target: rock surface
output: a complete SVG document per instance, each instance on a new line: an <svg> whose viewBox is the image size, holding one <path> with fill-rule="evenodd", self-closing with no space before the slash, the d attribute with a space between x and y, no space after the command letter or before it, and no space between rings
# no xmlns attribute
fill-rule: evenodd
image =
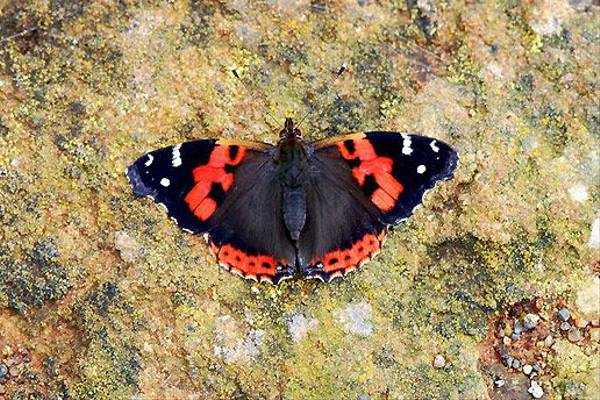
<svg viewBox="0 0 600 400"><path fill-rule="evenodd" d="M133 399L433 399L530 398L531 378L538 382L545 399L581 398L598 391L598 312L600 125L597 58L599 9L596 2L584 0L543 0L531 2L337 1L107 1L0 0L0 366L0 398ZM207 137L275 142L285 113L298 118L311 111L302 128L307 142L350 131L389 130L420 133L451 143L462 155L454 179L434 188L411 218L389 234L380 256L357 272L327 285L312 281L287 281L277 287L247 281L218 269L203 240L182 231L151 200L134 198L123 170L146 151L188 140ZM538 309L541 318L533 329L502 335L512 354L484 353L492 320L512 305L536 297L565 302L551 314ZM516 352L525 341L545 357L544 373L534 377L501 364L533 365L534 360ZM559 326L558 310L564 305L573 315L565 330L543 331L550 323ZM348 69L318 101L334 72L346 62ZM507 315L508 331L527 314ZM446 366L435 369L434 355L444 354ZM545 348L535 347L551 335L555 339ZM246 87L229 74L236 67ZM590 322L582 329L574 318ZM266 107L278 122L264 115Z"/></svg>

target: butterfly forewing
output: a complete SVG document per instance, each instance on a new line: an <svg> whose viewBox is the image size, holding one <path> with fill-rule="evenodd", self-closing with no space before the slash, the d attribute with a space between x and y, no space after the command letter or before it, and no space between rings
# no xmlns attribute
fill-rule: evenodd
<svg viewBox="0 0 600 400"><path fill-rule="evenodd" d="M346 167L350 169L355 182L365 196L378 208L382 215L382 222L391 225L409 217L417 205L421 203L424 193L435 185L437 181L451 179L459 159L457 153L446 143L429 137L391 132L368 132L354 134L341 137L336 140L328 139L315 144L317 154L334 159L341 158L345 161Z"/></svg>

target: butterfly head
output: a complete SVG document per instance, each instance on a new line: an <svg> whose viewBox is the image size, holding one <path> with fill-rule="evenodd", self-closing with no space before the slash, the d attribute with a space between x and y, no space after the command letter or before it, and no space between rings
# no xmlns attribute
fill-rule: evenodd
<svg viewBox="0 0 600 400"><path fill-rule="evenodd" d="M280 132L280 139L296 140L300 140L302 139L302 135L300 130L294 127L294 123L292 119L290 118L286 118L285 122L284 127Z"/></svg>

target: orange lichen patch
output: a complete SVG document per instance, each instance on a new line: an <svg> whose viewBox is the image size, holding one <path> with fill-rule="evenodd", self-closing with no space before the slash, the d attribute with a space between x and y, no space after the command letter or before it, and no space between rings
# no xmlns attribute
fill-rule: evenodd
<svg viewBox="0 0 600 400"><path fill-rule="evenodd" d="M344 271L357 268L365 261L374 255L380 250L382 242L385 236L385 232L383 231L378 234L372 233L367 233L359 240L354 243L350 248L344 249L337 249L326 254L319 260L313 260L313 264L317 264L321 262L323 266L323 271L330 273L337 271Z"/></svg>
<svg viewBox="0 0 600 400"><path fill-rule="evenodd" d="M228 244L221 247L211 244L211 250L215 255L220 264L234 272L239 272L243 277L255 279L259 280L263 277L272 277L276 275L278 262L274 257L266 255L249 255L242 250L238 249ZM285 265L285 260L281 262Z"/></svg>
<svg viewBox="0 0 600 400"><path fill-rule="evenodd" d="M184 199L191 211L202 221L206 221L215 211L218 206L217 199L210 198L210 194L214 184L220 184L224 192L227 192L233 184L234 180L234 174L227 171L226 166L235 166L239 164L245 156L246 150L242 147L231 145L217 145L213 150L207 163L197 167L193 170L195 185L186 196Z"/></svg>
<svg viewBox="0 0 600 400"><path fill-rule="evenodd" d="M381 211L391 211L403 190L403 185L394 178L392 171L394 161L390 158L386 157L377 156L374 148L368 139L354 139L356 140L343 141L338 143L338 148L341 155L344 159L351 160L359 160L360 164L352 169L352 174L361 187L365 186L367 176L372 176L378 186L371 194L371 200Z"/></svg>

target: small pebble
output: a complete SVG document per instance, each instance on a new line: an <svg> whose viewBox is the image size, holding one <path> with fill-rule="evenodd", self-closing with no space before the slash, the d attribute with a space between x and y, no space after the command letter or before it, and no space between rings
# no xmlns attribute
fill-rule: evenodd
<svg viewBox="0 0 600 400"><path fill-rule="evenodd" d="M553 343L553 337L550 335L549 335L544 339L544 343L546 347L550 347Z"/></svg>
<svg viewBox="0 0 600 400"><path fill-rule="evenodd" d="M533 364L532 367L533 371L537 373L538 373L542 370L540 368L537 364Z"/></svg>
<svg viewBox="0 0 600 400"><path fill-rule="evenodd" d="M22 370L22 366L20 365L16 365L10 368L10 374L12 377L16 377L20 374Z"/></svg>
<svg viewBox="0 0 600 400"><path fill-rule="evenodd" d="M562 322L560 325L560 329L564 331L567 331L571 329L571 325L567 322Z"/></svg>
<svg viewBox="0 0 600 400"><path fill-rule="evenodd" d="M4 378L8 373L8 366L7 368L4 364L0 364L0 379Z"/></svg>
<svg viewBox="0 0 600 400"><path fill-rule="evenodd" d="M515 359L514 359L512 363L512 368L519 370L521 366L521 362L519 360Z"/></svg>
<svg viewBox="0 0 600 400"><path fill-rule="evenodd" d="M564 322L568 321L570 317L570 312L567 308L563 307L562 309L558 311L558 315L560 320Z"/></svg>
<svg viewBox="0 0 600 400"><path fill-rule="evenodd" d="M573 327L573 328L569 330L567 336L568 340L575 343L575 342L579 342L582 338L582 337L581 333L579 329L575 327Z"/></svg>
<svg viewBox="0 0 600 400"><path fill-rule="evenodd" d="M505 357L507 358L503 358L503 359L505 366L510 367L511 367L514 359L510 356Z"/></svg>
<svg viewBox="0 0 600 400"><path fill-rule="evenodd" d="M530 388L528 389L528 393L530 393L533 397L537 399L541 398L544 394L544 392L542 388L537 382L532 380Z"/></svg>
<svg viewBox="0 0 600 400"><path fill-rule="evenodd" d="M523 366L523 373L527 375L531 374L532 370L533 372L533 367L531 365L527 364Z"/></svg>
<svg viewBox="0 0 600 400"><path fill-rule="evenodd" d="M523 326L524 324L525 329L530 330L531 330L535 329L539 322L540 318L538 315L534 314L527 314L524 319Z"/></svg>
<svg viewBox="0 0 600 400"><path fill-rule="evenodd" d="M578 318L579 319L575 319L575 326L582 329L588 326L588 321L587 320Z"/></svg>
<svg viewBox="0 0 600 400"><path fill-rule="evenodd" d="M445 358L441 355L436 355L433 363L434 368L440 369L444 367L446 362Z"/></svg>
<svg viewBox="0 0 600 400"><path fill-rule="evenodd" d="M510 338L506 336L502 339L504 345L508 346L511 342L511 338Z"/></svg>
<svg viewBox="0 0 600 400"><path fill-rule="evenodd" d="M514 326L513 330L514 334L520 335L523 331L524 329L522 324L520 320L516 320L514 324Z"/></svg>
<svg viewBox="0 0 600 400"><path fill-rule="evenodd" d="M520 335L515 333L511 334L511 335L510 339L514 341L518 340L520 337Z"/></svg>
<svg viewBox="0 0 600 400"><path fill-rule="evenodd" d="M499 379L494 382L494 383L496 387L500 387L504 386L506 382L502 379Z"/></svg>

